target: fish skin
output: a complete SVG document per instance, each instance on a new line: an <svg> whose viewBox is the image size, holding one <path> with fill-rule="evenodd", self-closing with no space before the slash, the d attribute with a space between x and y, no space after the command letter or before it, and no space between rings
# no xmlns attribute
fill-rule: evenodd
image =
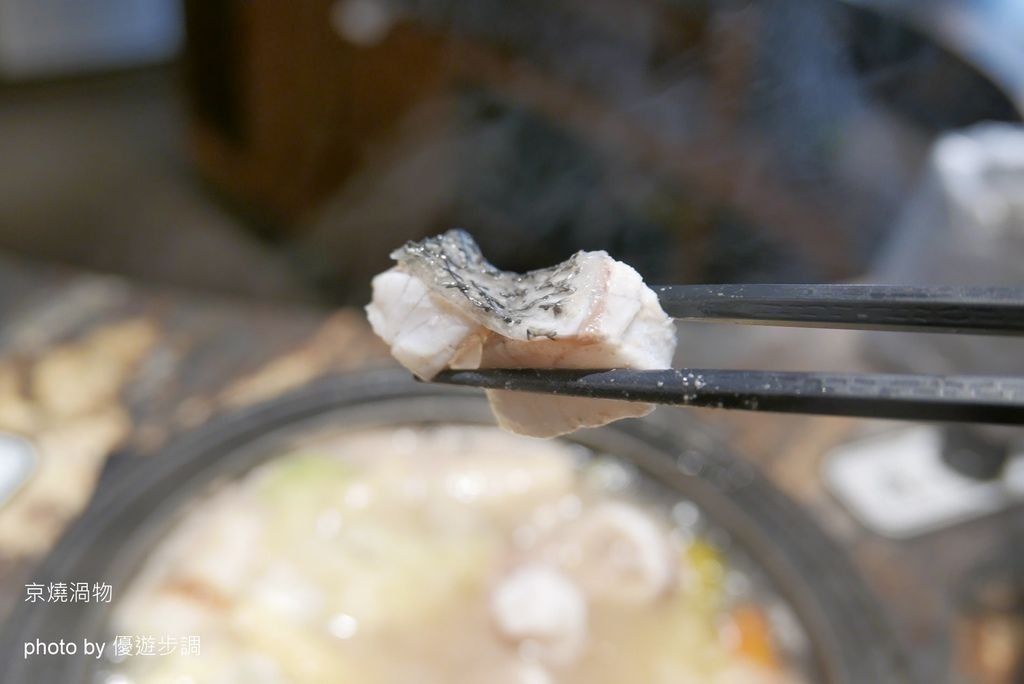
<svg viewBox="0 0 1024 684"><path fill-rule="evenodd" d="M406 245L392 254L399 265L373 278L373 299L366 309L371 326L388 344L397 360L426 381L445 368L625 368L650 369L669 368L676 347L675 326L636 270L601 251L579 252L560 265L523 274L500 271L485 261L470 237L462 231L450 231L441 236ZM602 425L621 418L644 416L655 408L652 404L614 400L562 397L488 389L487 394L500 427L535 437L553 437L579 428Z"/></svg>

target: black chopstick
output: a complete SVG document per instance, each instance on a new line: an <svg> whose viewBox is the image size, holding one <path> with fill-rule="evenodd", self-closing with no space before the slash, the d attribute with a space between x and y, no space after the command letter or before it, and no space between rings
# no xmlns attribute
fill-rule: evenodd
<svg viewBox="0 0 1024 684"><path fill-rule="evenodd" d="M831 284L795 285L755 284L729 285L673 285L653 287L666 313L678 319L703 319L775 325L1005 335L1024 335L1024 287L971 287L949 286L927 287L878 285L841 285Z"/></svg>
<svg viewBox="0 0 1024 684"><path fill-rule="evenodd" d="M618 369L577 370L555 369L487 369L443 371L433 382L485 388L676 405L777 412L926 421L965 422L1024 425L1024 377L904 375L696 369L644 370Z"/></svg>

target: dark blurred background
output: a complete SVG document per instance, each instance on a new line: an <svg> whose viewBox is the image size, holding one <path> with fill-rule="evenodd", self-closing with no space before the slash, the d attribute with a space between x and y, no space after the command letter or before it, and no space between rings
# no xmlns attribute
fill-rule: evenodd
<svg viewBox="0 0 1024 684"><path fill-rule="evenodd" d="M370 275L387 266L387 252L404 241L459 225L474 233L499 266L520 269L547 265L580 248L606 248L656 282L846 280L864 274L887 239L933 141L940 133L983 121L1017 121L1012 72L994 49L979 49L940 15L972 3L855 3L828 1L576 0L299 0L283 3L266 0L0 0L0 249L170 284L286 301L362 302ZM1019 17L1009 3L982 3L972 11L997 23Z"/></svg>

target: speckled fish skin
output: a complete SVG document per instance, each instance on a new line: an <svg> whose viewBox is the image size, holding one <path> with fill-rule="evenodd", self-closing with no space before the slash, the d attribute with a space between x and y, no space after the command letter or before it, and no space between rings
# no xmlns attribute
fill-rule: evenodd
<svg viewBox="0 0 1024 684"><path fill-rule="evenodd" d="M502 271L487 262L469 234L455 229L440 236L408 244L391 254L399 265L373 278L373 298L366 311L372 327L390 346L395 358L419 377L428 380L445 368L669 368L676 347L675 327L637 271L602 251L578 252L559 265L522 274ZM499 425L516 433L548 438L624 418L646 415L654 408L650 404L488 390L488 396Z"/></svg>

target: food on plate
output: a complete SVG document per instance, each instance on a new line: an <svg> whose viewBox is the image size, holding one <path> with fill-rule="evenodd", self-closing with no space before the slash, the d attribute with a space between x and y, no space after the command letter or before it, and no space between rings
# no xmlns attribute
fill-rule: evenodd
<svg viewBox="0 0 1024 684"><path fill-rule="evenodd" d="M579 252L557 266L521 274L499 270L485 260L476 243L463 231L453 230L437 237L409 243L391 254L398 265L374 278L372 300L366 310L373 330L389 344L395 359L426 381L445 368L622 368L655 369L670 367L676 344L675 327L637 271L602 251ZM628 417L642 416L654 409L651 404L613 400L549 396L488 389L489 400L500 425L510 431L540 437L550 437Z"/></svg>
<svg viewBox="0 0 1024 684"><path fill-rule="evenodd" d="M273 458L240 477L220 484L184 508L120 594L110 626L111 634L152 637L155 654L109 659L101 684L153 684L166 682L271 684L396 683L618 684L635 681L656 684L777 684L805 682L806 638L792 612L739 550L711 542L717 531L703 524L694 504L680 500L616 460L565 443L534 440L486 427L450 425L412 428L320 428L296 442L280 445ZM202 640L199 654L182 653L180 647L190 635ZM167 639L176 645L160 656Z"/></svg>

